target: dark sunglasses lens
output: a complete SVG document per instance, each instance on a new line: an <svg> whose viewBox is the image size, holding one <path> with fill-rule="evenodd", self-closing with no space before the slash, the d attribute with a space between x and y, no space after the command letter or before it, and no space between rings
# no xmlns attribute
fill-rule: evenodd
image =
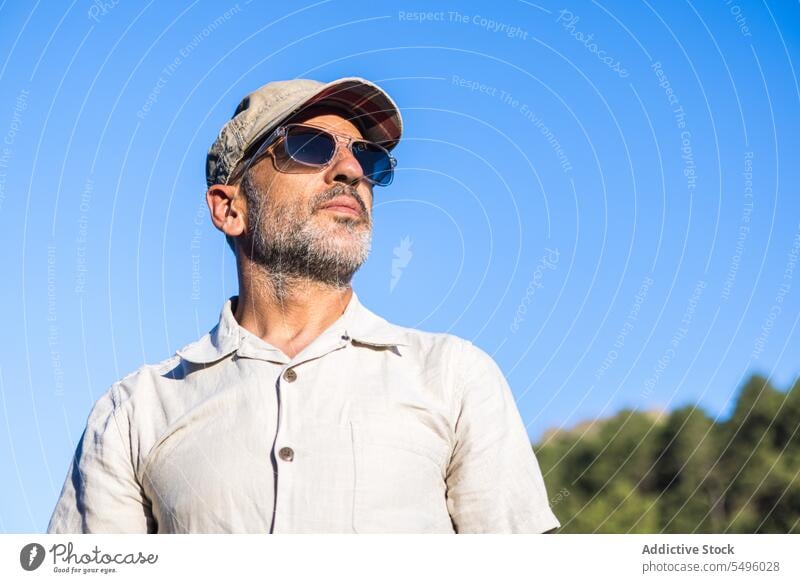
<svg viewBox="0 0 800 583"><path fill-rule="evenodd" d="M381 186L385 186L392 182L393 172L390 157L387 151L371 143L356 141L352 147L353 154L360 164L364 175Z"/></svg>
<svg viewBox="0 0 800 583"><path fill-rule="evenodd" d="M292 128L287 132L286 139L286 148L288 153L295 161L307 164L316 165L323 165L328 163L332 158L335 151L335 141L330 135L303 128Z"/></svg>

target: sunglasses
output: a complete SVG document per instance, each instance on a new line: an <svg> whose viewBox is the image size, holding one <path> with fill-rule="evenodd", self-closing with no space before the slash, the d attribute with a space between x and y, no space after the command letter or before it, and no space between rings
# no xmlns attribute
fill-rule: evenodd
<svg viewBox="0 0 800 583"><path fill-rule="evenodd" d="M258 148L246 164L229 178L228 184L243 174L245 170L261 158L267 155L272 156L278 171L289 173L302 173L318 170L327 166L333 161L337 153L339 143L348 148L361 167L364 179L374 185L387 186L392 182L396 160L385 147L373 142L334 133L319 127L298 123L290 123L278 127Z"/></svg>

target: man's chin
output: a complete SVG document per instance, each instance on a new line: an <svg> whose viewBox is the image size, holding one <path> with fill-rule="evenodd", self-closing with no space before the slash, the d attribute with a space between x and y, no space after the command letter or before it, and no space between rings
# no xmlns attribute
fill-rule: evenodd
<svg viewBox="0 0 800 583"><path fill-rule="evenodd" d="M334 211L330 211L326 209L322 209L318 211L318 215L321 219L321 222L328 224L332 223L352 228L358 226L367 226L368 224L363 215L348 214L348 213Z"/></svg>
<svg viewBox="0 0 800 583"><path fill-rule="evenodd" d="M325 253L328 255L355 261L359 257L364 257L369 254L369 249L364 250L363 244L359 239L358 241L352 236L348 237L344 236L331 237L321 246L325 248Z"/></svg>
<svg viewBox="0 0 800 583"><path fill-rule="evenodd" d="M338 227L330 230L319 239L316 246L322 254L331 257L336 257L348 263L359 263L359 265L365 261L369 253L370 240L365 241L365 236L368 236L368 231L364 232L360 229L352 231L347 228Z"/></svg>
<svg viewBox="0 0 800 583"><path fill-rule="evenodd" d="M330 214L330 216L323 217L317 223L317 230L318 234L328 240L335 239L343 242L360 240L369 234L371 228L368 222L364 219L359 217L334 214Z"/></svg>

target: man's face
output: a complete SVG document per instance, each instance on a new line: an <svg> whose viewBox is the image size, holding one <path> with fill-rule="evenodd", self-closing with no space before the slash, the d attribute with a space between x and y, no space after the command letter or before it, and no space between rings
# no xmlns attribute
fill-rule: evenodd
<svg viewBox="0 0 800 583"><path fill-rule="evenodd" d="M279 171L271 156L264 157L251 167L242 180L241 188L247 203L247 227L242 239L244 253L254 262L263 266L274 274L306 278L338 287L346 286L357 269L365 262L370 250L372 226L372 186L364 180L361 167L348 148L340 144L332 162L323 168L294 168L291 173ZM363 138L357 126L338 114L318 108L290 121L312 125L343 135ZM322 208L340 198L355 204L356 213L334 208ZM284 157L283 143L279 141L271 148L282 165Z"/></svg>

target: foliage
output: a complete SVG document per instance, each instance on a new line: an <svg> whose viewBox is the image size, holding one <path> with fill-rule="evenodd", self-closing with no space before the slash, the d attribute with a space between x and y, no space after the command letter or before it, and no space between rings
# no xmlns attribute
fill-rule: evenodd
<svg viewBox="0 0 800 583"><path fill-rule="evenodd" d="M577 533L777 533L800 532L800 379L786 393L776 390L765 377L755 374L743 385L730 418L716 421L694 406L687 406L668 413L625 410L611 418L582 424L569 431L550 431L535 449L551 498L550 505L562 524L560 532Z"/></svg>

